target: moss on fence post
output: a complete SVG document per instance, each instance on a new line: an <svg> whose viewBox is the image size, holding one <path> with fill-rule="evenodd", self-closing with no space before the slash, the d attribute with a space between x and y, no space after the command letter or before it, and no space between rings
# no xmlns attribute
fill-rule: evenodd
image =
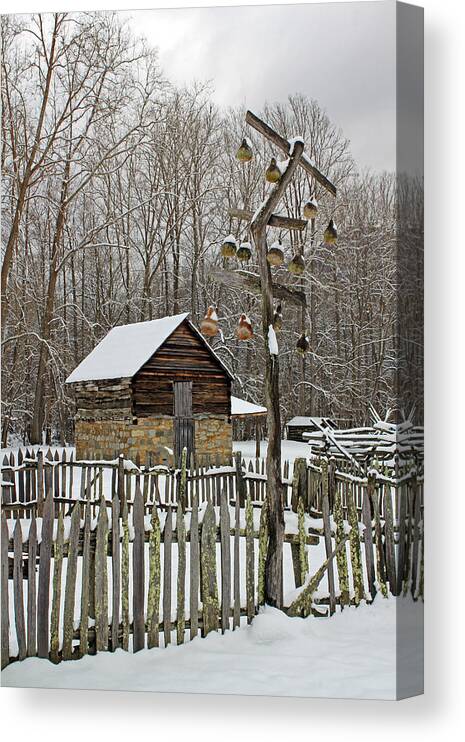
<svg viewBox="0 0 465 742"><path fill-rule="evenodd" d="M149 584L147 610L147 622L148 648L159 647L159 618L160 584L161 569L160 558L160 547L161 541L159 516L156 502L152 504L151 521L151 529L149 539Z"/></svg>
<svg viewBox="0 0 465 742"><path fill-rule="evenodd" d="M302 585L304 583L309 570L307 547L307 536L305 526L305 510L303 498L299 497L297 510L298 516L299 553L300 569Z"/></svg>
<svg viewBox="0 0 465 742"><path fill-rule="evenodd" d="M336 556L336 561L338 573L341 608L350 604L348 572L346 549L345 547L338 550ZM344 525L341 488L336 485L334 496L334 516L336 524L336 547L346 540L344 529Z"/></svg>
<svg viewBox="0 0 465 742"><path fill-rule="evenodd" d="M187 491L187 449L185 446L182 450L181 459L181 468L179 476L179 482L178 495L177 499L182 509L182 513L185 513L186 509Z"/></svg>
<svg viewBox="0 0 465 742"><path fill-rule="evenodd" d="M364 588L361 559L359 523L353 495L353 484L349 483L347 487L347 497L348 519L350 527L350 547L353 587L354 587L354 599L357 606L364 597Z"/></svg>

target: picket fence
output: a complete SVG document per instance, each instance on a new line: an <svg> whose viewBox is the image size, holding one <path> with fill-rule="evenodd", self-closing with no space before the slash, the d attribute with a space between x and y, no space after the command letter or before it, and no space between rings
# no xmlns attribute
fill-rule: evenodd
<svg viewBox="0 0 465 742"><path fill-rule="evenodd" d="M244 619L250 623L264 599L264 573L267 544L266 479L259 466L245 465L238 456L234 467L210 467L172 471L156 467L135 470L124 461L83 463L53 459L39 455L37 459L25 456L4 466L2 516L2 594L1 631L2 665L36 655L57 662L100 651L165 646L174 641L179 644L210 631L236 629ZM284 539L291 556L296 587L305 587L284 610L293 615L332 615L339 608L374 599L378 591L384 596L411 593L414 599L423 596L423 531L422 476L415 467L393 477L372 467L364 477L336 468L334 460L319 459L310 463L298 459L284 482L287 494ZM309 580L308 548L323 539L327 559ZM78 497L74 486L73 477L79 481ZM110 479L110 490L104 484L105 475ZM318 589L326 575L326 589Z"/></svg>

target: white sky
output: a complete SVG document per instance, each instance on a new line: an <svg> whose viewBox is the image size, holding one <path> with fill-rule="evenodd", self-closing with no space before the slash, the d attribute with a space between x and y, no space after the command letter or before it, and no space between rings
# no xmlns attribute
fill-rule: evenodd
<svg viewBox="0 0 465 742"><path fill-rule="evenodd" d="M265 102L285 101L289 94L299 92L315 98L350 140L354 156L360 165L379 170L395 168L395 23L394 2L327 3L323 4L141 10L126 13L134 30L159 48L161 66L168 79L179 84L195 80L209 80L213 83L215 101L222 107L241 104L258 111Z"/></svg>

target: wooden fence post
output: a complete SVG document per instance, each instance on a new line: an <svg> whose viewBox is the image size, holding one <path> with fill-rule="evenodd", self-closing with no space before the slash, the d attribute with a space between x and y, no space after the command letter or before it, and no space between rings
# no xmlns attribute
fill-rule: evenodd
<svg viewBox="0 0 465 742"><path fill-rule="evenodd" d="M72 513L68 549L65 593L63 627L63 645L62 654L63 660L71 660L73 656L74 613L76 586L77 566L79 542L80 524L80 504L76 503Z"/></svg>
<svg viewBox="0 0 465 742"><path fill-rule="evenodd" d="M127 501L120 491L117 496L121 497L120 502L122 517L122 529L123 533L122 537L121 554L121 598L122 620L122 647L124 651L128 651L129 645L129 551L129 536L128 513ZM123 490L124 488L124 477L123 479Z"/></svg>
<svg viewBox="0 0 465 742"><path fill-rule="evenodd" d="M322 511L324 534L326 558L329 558L333 550L330 517L330 474L327 460L322 460L321 464L322 476ZM334 567L332 559L328 564L328 585L330 606L330 615L334 615L336 608L335 588ZM331 497L334 503L334 490ZM337 537L334 542L337 543Z"/></svg>
<svg viewBox="0 0 465 742"><path fill-rule="evenodd" d="M114 652L119 646L119 629L120 607L121 579L120 544L120 502L117 487L117 471L113 468L112 475L111 502L111 527L112 581L112 612L111 635L111 651Z"/></svg>
<svg viewBox="0 0 465 742"><path fill-rule="evenodd" d="M390 486L384 485L384 506L385 526L384 524L385 540L386 568L391 593L397 596L397 583L395 557L394 532L392 496Z"/></svg>
<svg viewBox="0 0 465 742"><path fill-rule="evenodd" d="M375 490L375 478L373 473L368 472L368 483L366 489L364 489L362 507L362 519L365 527L364 534L365 559L368 584L369 590L373 601L376 595L374 558L373 549L373 530L371 510L371 503L373 499L373 495Z"/></svg>
<svg viewBox="0 0 465 742"><path fill-rule="evenodd" d="M202 524L201 543L201 577L203 612L203 636L207 636L209 632L218 630L218 595L216 565L216 524L214 508L211 502L208 502L204 515Z"/></svg>
<svg viewBox="0 0 465 742"><path fill-rule="evenodd" d="M187 494L187 449L185 446L182 451L181 458L181 466L179 474L177 498L178 502L181 506L183 514L186 510Z"/></svg>
<svg viewBox="0 0 465 742"><path fill-rule="evenodd" d="M37 622L37 636L38 656L41 658L48 658L49 654L49 616L50 582L51 555L53 532L53 496L51 487L48 487L47 494L43 509L42 529L41 536L38 589L37 608L38 613Z"/></svg>
<svg viewBox="0 0 465 742"><path fill-rule="evenodd" d="M23 569L22 546L22 537L21 522L18 517L15 525L13 538L14 544L13 584L14 590L14 605L16 633L18 645L19 660L25 659L27 647L26 642L23 590Z"/></svg>
<svg viewBox="0 0 465 742"><path fill-rule="evenodd" d="M261 509L259 527L259 546L258 569L257 592L257 598L258 606L265 605L265 568L268 545L268 508L267 499L265 496Z"/></svg>
<svg viewBox="0 0 465 742"><path fill-rule="evenodd" d="M195 490L192 494L192 506L190 526L190 638L192 639L196 637L198 633L198 603L200 575L199 547L198 510L199 489L197 480Z"/></svg>
<svg viewBox="0 0 465 742"><path fill-rule="evenodd" d="M29 531L28 542L28 574L27 578L28 582L27 587L27 657L35 657L37 653L37 605L36 582L37 544L37 526L35 513L33 512Z"/></svg>
<svg viewBox="0 0 465 742"><path fill-rule="evenodd" d="M338 573L341 609L350 604L347 556L345 546L338 549L341 544L347 540L344 530L344 524L342 498L341 488L337 487L334 496L334 517L336 524L336 546L337 552L336 557L336 561Z"/></svg>
<svg viewBox="0 0 465 742"><path fill-rule="evenodd" d="M240 506L241 508L245 507L246 493L246 485L243 474L242 469L242 454L238 450L235 454L236 484L236 496L239 500Z"/></svg>
<svg viewBox="0 0 465 742"><path fill-rule="evenodd" d="M54 565L53 580L52 603L50 639L50 658L52 662L59 663L59 628L61 601L62 583L63 548L64 534L63 512L60 510L58 515L56 539L54 545Z"/></svg>
<svg viewBox="0 0 465 742"><path fill-rule="evenodd" d="M85 507L84 518L84 527L82 555L81 592L80 620L79 645L79 655L82 657L88 653L88 630L89 608L90 574L90 553L91 523L90 504L86 502Z"/></svg>
<svg viewBox="0 0 465 742"><path fill-rule="evenodd" d="M364 597L364 590L361 557L359 523L354 498L354 487L353 483L348 483L346 495L347 500L348 518L350 529L349 539L350 545L351 563L355 605L358 606L360 602Z"/></svg>
<svg viewBox="0 0 465 742"><path fill-rule="evenodd" d="M9 605L8 582L8 543L9 539L7 521L4 513L2 511L1 518L1 670L9 664Z"/></svg>
<svg viewBox="0 0 465 742"><path fill-rule="evenodd" d="M152 506L151 519L151 530L149 540L149 584L147 614L148 649L159 646L159 619L161 570L160 561L160 545L161 541L160 524L158 513L157 503L155 501Z"/></svg>
<svg viewBox="0 0 465 742"><path fill-rule="evenodd" d="M172 558L171 554L172 534L172 511L171 506L168 506L164 529L164 563L163 586L163 610L164 642L166 648L171 642L171 572Z"/></svg>
<svg viewBox="0 0 465 742"><path fill-rule="evenodd" d="M247 617L247 623L251 623L255 614L255 604L254 563L254 550L253 527L253 509L250 497L249 495L247 498L245 518L246 516L246 595Z"/></svg>
<svg viewBox="0 0 465 742"><path fill-rule="evenodd" d="M178 502L176 517L176 528L178 551L177 597L176 631L177 639L177 645L184 644L185 622L185 588L186 566L186 532L184 520L184 514L182 502ZM185 462L187 452L184 447L182 454L182 460ZM182 497L183 501L185 497L185 488Z"/></svg>
<svg viewBox="0 0 465 742"><path fill-rule="evenodd" d="M108 534L108 520L105 501L103 497L100 502L96 536L95 557L95 622L96 652L108 650L108 591L107 568Z"/></svg>
<svg viewBox="0 0 465 742"><path fill-rule="evenodd" d="M221 552L221 629L223 634L229 627L229 623L231 608L231 570L230 547L230 524L229 507L227 499L226 491L223 487L221 491L220 514L220 530Z"/></svg>
<svg viewBox="0 0 465 742"><path fill-rule="evenodd" d="M144 549L144 542L145 538L144 529L144 509L143 496L141 491L139 482L137 482L135 489L134 500L132 512L133 518L134 537L133 544L133 652L136 653L145 647L144 597L145 570Z"/></svg>

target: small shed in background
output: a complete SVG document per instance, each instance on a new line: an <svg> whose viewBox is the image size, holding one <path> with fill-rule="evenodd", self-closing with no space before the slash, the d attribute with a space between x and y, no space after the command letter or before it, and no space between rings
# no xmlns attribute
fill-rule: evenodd
<svg viewBox="0 0 465 742"><path fill-rule="evenodd" d="M304 442L308 439L302 436L305 433L311 433L319 431L326 428L337 429L336 421L328 417L318 417L296 416L289 421L286 426L287 430L287 438L291 440Z"/></svg>
<svg viewBox="0 0 465 742"><path fill-rule="evenodd" d="M231 415L233 422L233 436L235 440L240 438L240 432L238 429L242 422L249 423L253 423L255 440L256 444L255 449L255 457L259 458L261 454L260 445L263 435L263 431L266 420L267 408L233 396L231 398ZM246 426L250 429L249 425Z"/></svg>

